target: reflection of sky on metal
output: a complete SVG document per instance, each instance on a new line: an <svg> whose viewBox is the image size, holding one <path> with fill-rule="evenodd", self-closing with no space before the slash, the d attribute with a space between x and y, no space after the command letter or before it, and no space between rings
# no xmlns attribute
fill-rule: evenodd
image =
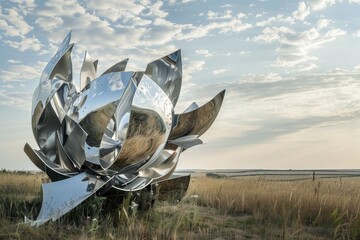
<svg viewBox="0 0 360 240"><path fill-rule="evenodd" d="M1 46L0 69L1 73L0 108L0 119L1 145L0 168L21 169L35 169L20 149L27 140L33 145L32 134L29 128L31 97L44 67L56 50L59 41L71 28L75 29L74 41L78 43L73 50L74 77L78 86L80 69L86 48L92 56L99 57L98 72L103 72L120 59L130 57L128 69L137 70L147 69L144 64L182 47L184 82L176 111L181 114L195 99L200 106L220 89L227 88L227 97L217 120L209 131L202 138L206 144L184 152L179 167L184 168L244 168L360 168L360 164L356 157L360 153L358 148L360 99L359 88L360 69L357 54L360 50L359 17L360 5L354 1L250 1L171 1L164 3L127 2L114 5L87 0L85 5L73 0L53 7L48 3L25 1L21 3L1 2Z"/></svg>

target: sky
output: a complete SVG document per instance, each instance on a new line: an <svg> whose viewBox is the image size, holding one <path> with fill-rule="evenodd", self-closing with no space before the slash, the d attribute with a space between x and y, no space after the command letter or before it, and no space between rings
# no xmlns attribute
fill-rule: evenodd
<svg viewBox="0 0 360 240"><path fill-rule="evenodd" d="M38 149L31 131L31 107L32 95L39 81L43 68L55 53L58 45L72 29L72 42L76 44L72 52L74 82L78 85L81 66L86 49L94 60L99 59L98 74L102 72L120 60L130 58L127 70L139 71L145 69L148 63L178 49L182 49L183 67L183 86L175 112L183 112L194 100L201 106L222 90L226 88L226 94L221 111L213 125L201 138L205 144L186 150L181 156L178 169L360 169L360 0L312 0L290 1L274 0L236 1L196 0L172 0L161 2L146 0L135 1L55 0L44 1L28 0L0 1L0 168L15 170L35 170L36 168L23 152L23 146L27 141L33 148Z"/></svg>

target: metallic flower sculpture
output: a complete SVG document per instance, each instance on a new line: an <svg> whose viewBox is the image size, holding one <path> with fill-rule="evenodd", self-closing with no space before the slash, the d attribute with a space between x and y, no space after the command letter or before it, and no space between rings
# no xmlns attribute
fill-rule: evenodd
<svg viewBox="0 0 360 240"><path fill-rule="evenodd" d="M97 61L92 61L86 52L80 75L80 88L78 92L72 81L72 71L71 52L74 44L70 44L71 31L62 42L56 53L44 69L38 86L33 95L32 112L32 130L40 150L34 150L26 143L24 150L34 164L48 175L52 182L43 184L43 202L38 218L32 224L40 225L51 219L54 221L95 193L106 196L112 194L139 191L154 183L170 179L175 169L181 152L195 145L202 143L199 137L211 126L219 111L226 91L221 92L209 102L201 107L194 103L182 114L173 114L180 92L182 76L181 51L177 51L148 64L145 72L136 72L124 71L128 58L114 65L97 77Z"/></svg>

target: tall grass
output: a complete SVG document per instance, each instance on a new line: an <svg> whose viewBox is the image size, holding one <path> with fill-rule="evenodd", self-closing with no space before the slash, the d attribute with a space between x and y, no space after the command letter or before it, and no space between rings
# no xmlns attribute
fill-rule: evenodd
<svg viewBox="0 0 360 240"><path fill-rule="evenodd" d="M239 179L220 179L204 178L194 179L190 187L189 192L198 196L198 204L205 206L215 208L227 214L248 214L252 216L254 220L260 223L270 223L281 226L285 232L287 227L320 226L329 229L334 236L344 236L348 239L360 239L360 179L356 178L340 179L319 179L315 181L310 180L294 181L277 181L261 178L263 177L243 177Z"/></svg>
<svg viewBox="0 0 360 240"><path fill-rule="evenodd" d="M50 222L38 228L28 226L22 223L25 215L34 219L38 214L41 204L41 183L48 180L42 174L30 174L8 173L0 173L0 239L212 239L221 237L227 239L255 238L260 239L319 239L360 239L360 178L303 180L299 181L276 181L259 177L249 177L216 179L204 177L200 178L192 178L187 196L178 204L157 201L154 208L147 212L129 211L131 205L130 198L126 198L123 202L106 210L107 199L95 195L55 222Z"/></svg>

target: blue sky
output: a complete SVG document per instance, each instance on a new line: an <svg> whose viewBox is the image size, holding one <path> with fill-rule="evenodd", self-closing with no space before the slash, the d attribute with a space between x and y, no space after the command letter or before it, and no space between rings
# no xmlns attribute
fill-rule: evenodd
<svg viewBox="0 0 360 240"><path fill-rule="evenodd" d="M217 120L202 138L205 144L188 150L182 154L178 168L250 168L273 169L360 168L360 0L258 1L173 0L158 2L146 0L140 1L53 0L47 1L20 0L0 2L0 153L0 168L27 170L36 168L22 151L25 141L36 147L31 131L30 116L32 94L39 80L42 71L67 33L72 29L74 82L78 82L81 65L86 49L93 59L99 59L98 72L102 72L115 63L129 57L128 70L144 70L148 62L181 48L183 60L183 87L176 110L181 113L193 101L203 104L223 89L227 89L224 103Z"/></svg>

